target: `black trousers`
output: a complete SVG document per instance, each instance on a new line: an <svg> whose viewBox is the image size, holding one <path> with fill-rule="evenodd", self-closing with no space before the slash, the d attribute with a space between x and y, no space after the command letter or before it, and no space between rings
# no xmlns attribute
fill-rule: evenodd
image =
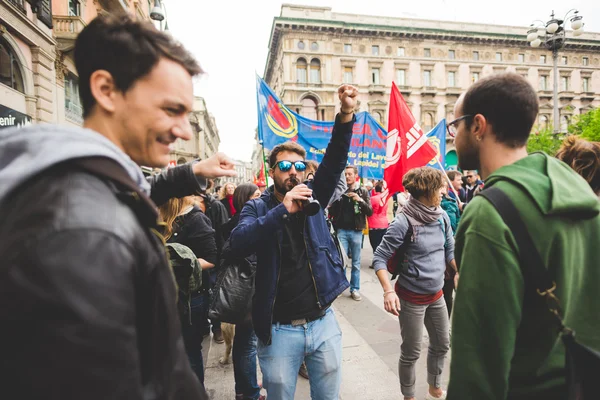
<svg viewBox="0 0 600 400"><path fill-rule="evenodd" d="M381 242L387 230L388 229L370 229L369 232L369 240L372 247L373 251L374 252Z"/></svg>
<svg viewBox="0 0 600 400"><path fill-rule="evenodd" d="M449 317L450 317L452 309L453 301L453 297L452 299L454 288L454 281L455 280L451 279L450 280L446 280L444 281L443 292L444 299L446 303L447 308Z"/></svg>

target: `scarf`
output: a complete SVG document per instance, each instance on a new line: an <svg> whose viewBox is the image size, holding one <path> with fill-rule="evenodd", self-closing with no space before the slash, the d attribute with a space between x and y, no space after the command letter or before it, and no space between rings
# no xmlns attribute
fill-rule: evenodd
<svg viewBox="0 0 600 400"><path fill-rule="evenodd" d="M233 203L233 196L231 195L227 195L227 199L229 204L230 212L232 216L236 214L236 210Z"/></svg>
<svg viewBox="0 0 600 400"><path fill-rule="evenodd" d="M425 205L412 196L411 196L408 202L405 206L402 211L406 216L413 228L413 233L411 239L413 243L417 236L418 231L417 226L422 226L438 220L442 214L443 210L439 207L430 207Z"/></svg>

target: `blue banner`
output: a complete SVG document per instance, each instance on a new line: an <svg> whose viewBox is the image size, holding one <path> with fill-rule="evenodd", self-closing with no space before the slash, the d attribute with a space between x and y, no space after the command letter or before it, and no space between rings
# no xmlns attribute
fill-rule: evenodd
<svg viewBox="0 0 600 400"><path fill-rule="evenodd" d="M261 78L257 76L258 135L264 147L270 150L275 146L289 140L297 142L307 151L307 159L321 162L327 146L330 140L334 123L308 119L292 111L286 107ZM348 154L348 164L356 166L360 177L375 180L383 179L383 167L385 160L387 131L367 112L356 113L356 121L353 128L353 133L350 150Z"/></svg>
<svg viewBox="0 0 600 400"><path fill-rule="evenodd" d="M442 119L427 135L428 139L433 146L437 151L437 156L429 162L428 166L445 171L440 167L442 166L446 168L445 162L446 150L446 120ZM436 157L440 162L439 164L436 159Z"/></svg>

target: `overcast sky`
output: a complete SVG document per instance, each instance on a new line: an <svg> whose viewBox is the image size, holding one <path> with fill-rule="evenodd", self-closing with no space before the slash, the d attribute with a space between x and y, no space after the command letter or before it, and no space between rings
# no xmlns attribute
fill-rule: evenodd
<svg viewBox="0 0 600 400"><path fill-rule="evenodd" d="M469 0L431 0L425 1L379 0L293 0L289 1L263 0L254 1L242 0L162 0L166 7L170 32L178 39L197 57L207 74L195 83L195 94L205 98L209 111L215 116L221 139L220 150L236 159L250 161L254 143L254 132L257 124L255 78L255 71L262 77L264 70L273 18L280 15L281 5L285 3L331 7L333 12L396 17L407 17L521 26L528 26L533 20L540 19L547 20L553 9L562 17L571 8L577 8L583 17L586 31L600 32L600 0L557 1L553 0L507 0L495 1Z"/></svg>

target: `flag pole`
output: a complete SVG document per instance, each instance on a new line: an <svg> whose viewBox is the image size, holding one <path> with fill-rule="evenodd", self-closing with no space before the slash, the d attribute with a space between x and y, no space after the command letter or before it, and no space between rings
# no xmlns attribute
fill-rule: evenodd
<svg viewBox="0 0 600 400"><path fill-rule="evenodd" d="M263 166L265 173L265 179L267 188L269 187L269 183L267 167L266 159L265 154L265 150L263 142L262 141L260 142L262 149Z"/></svg>
<svg viewBox="0 0 600 400"><path fill-rule="evenodd" d="M454 192L458 201L460 200L459 195L454 188L448 176L445 172L445 170L440 161L438 157L436 156L435 158L438 165L441 169L442 170L444 175L446 178L448 185L449 189L453 191L451 192Z"/></svg>

